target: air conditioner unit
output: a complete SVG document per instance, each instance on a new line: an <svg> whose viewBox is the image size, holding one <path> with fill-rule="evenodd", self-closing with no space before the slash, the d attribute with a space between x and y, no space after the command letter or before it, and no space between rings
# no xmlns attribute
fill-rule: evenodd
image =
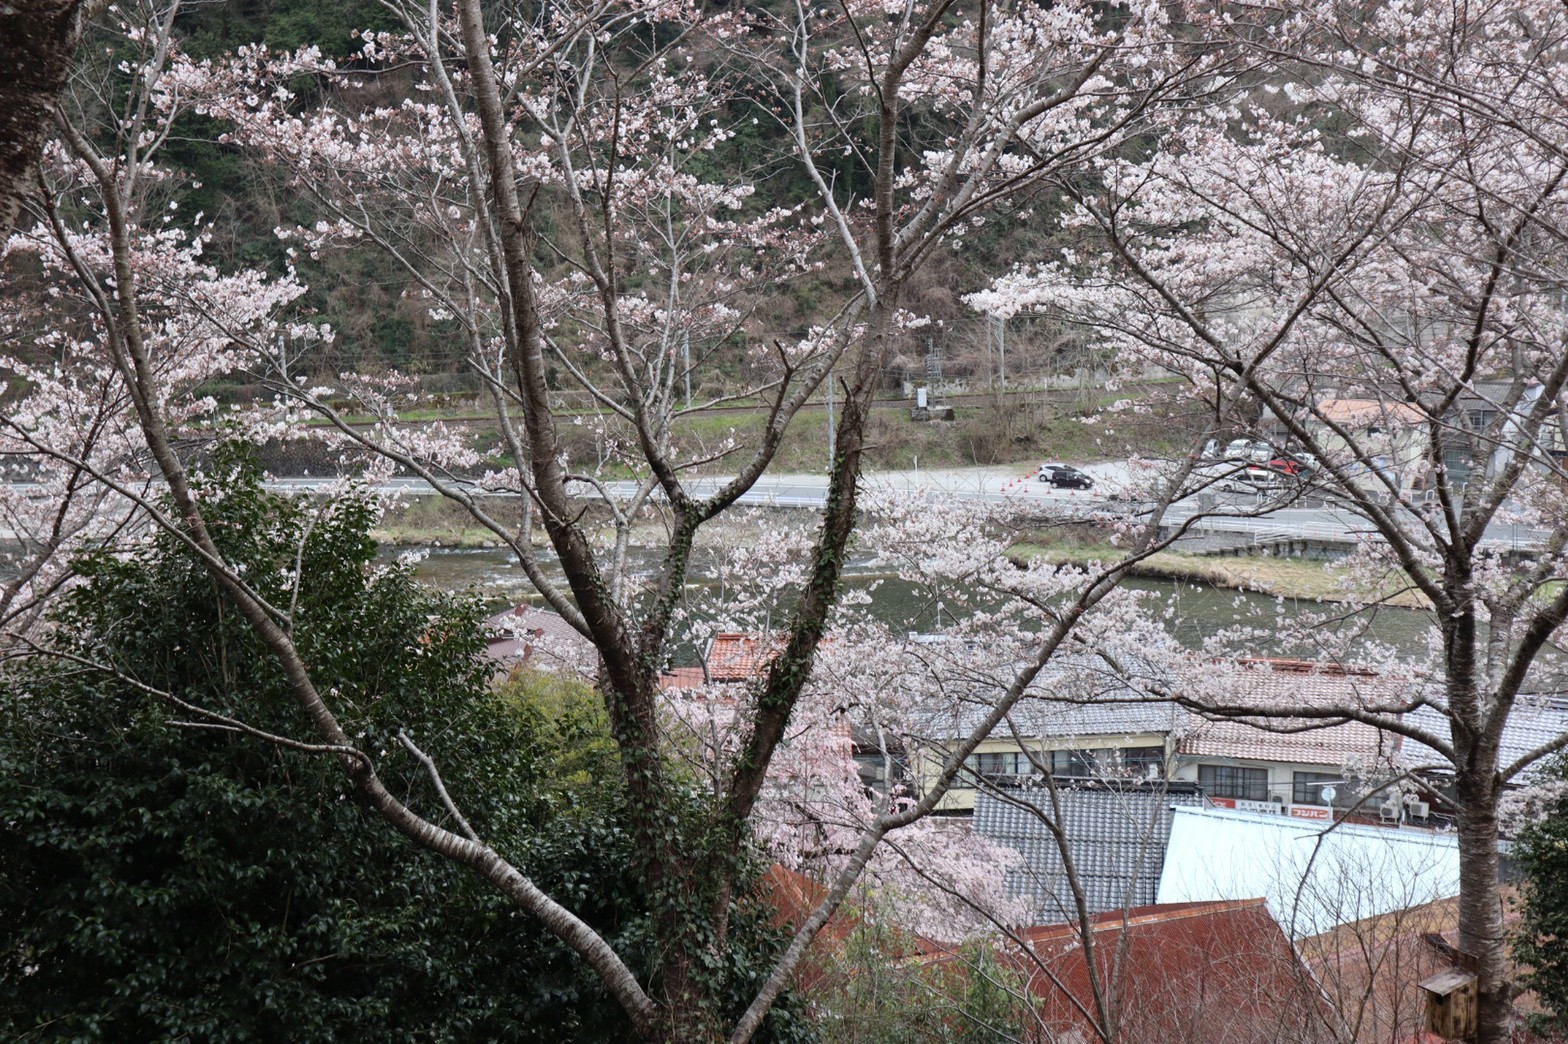
<svg viewBox="0 0 1568 1044"><path fill-rule="evenodd" d="M1430 814L1430 804L1425 801L1411 801L1408 806L1409 816L1413 819L1426 819Z"/></svg>

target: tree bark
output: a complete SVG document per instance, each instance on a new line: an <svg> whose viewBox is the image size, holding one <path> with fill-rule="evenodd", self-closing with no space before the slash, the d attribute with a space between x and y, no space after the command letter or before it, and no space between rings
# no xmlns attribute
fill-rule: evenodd
<svg viewBox="0 0 1568 1044"><path fill-rule="evenodd" d="M1463 806L1458 819L1460 863L1459 949L1475 957L1479 991L1477 1044L1505 1044L1512 1039L1512 1003L1507 971L1507 948L1500 892L1497 809L1498 791L1492 780L1475 778L1481 773L1460 775L1455 789Z"/></svg>
<svg viewBox="0 0 1568 1044"><path fill-rule="evenodd" d="M48 130L53 126L52 115L71 72L76 50L88 22L103 5L95 0L26 0L0 5L0 243L8 238L18 219L23 201L31 191L40 154Z"/></svg>

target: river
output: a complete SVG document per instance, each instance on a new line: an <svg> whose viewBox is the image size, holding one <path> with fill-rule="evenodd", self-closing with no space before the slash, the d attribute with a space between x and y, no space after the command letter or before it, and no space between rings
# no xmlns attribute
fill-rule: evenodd
<svg viewBox="0 0 1568 1044"><path fill-rule="evenodd" d="M1246 620L1257 624L1274 619L1280 603L1275 597L1179 581L1136 579L1126 582L1129 588L1148 592L1163 603L1176 603L1167 628L1184 645L1196 649L1213 632ZM448 591L471 591L496 607L531 598L532 588L508 551L497 549L462 550L434 548L417 566L416 574L423 583ZM899 630L928 632L940 629L943 622L952 620L953 602L934 598L919 586L877 572L870 558L852 559L846 570L847 583L872 588L869 612ZM1413 660L1427 657L1430 618L1423 612L1385 607L1374 614L1362 614L1335 625L1354 628L1368 639L1394 648L1402 656ZM1314 650L1271 643L1252 651L1258 654L1315 658ZM1333 606L1284 599L1284 613L1322 613ZM653 568L653 560L645 553L633 559L633 570ZM553 559L545 560L554 573Z"/></svg>

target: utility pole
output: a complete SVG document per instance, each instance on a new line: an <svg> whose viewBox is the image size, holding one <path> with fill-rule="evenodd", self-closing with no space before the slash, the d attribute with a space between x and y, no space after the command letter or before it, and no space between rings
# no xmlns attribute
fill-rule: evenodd
<svg viewBox="0 0 1568 1044"><path fill-rule="evenodd" d="M1005 353L1005 336L1006 320L996 316L987 316L986 321L988 345L996 352L999 366L998 383L999 387L1005 390L1006 378Z"/></svg>

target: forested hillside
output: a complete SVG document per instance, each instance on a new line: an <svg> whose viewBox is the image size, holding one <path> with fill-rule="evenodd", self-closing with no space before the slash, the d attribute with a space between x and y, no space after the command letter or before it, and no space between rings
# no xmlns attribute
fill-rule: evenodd
<svg viewBox="0 0 1568 1044"><path fill-rule="evenodd" d="M421 287L371 247L340 242L318 253L292 252L277 231L294 226L309 228L331 217L311 195L289 188L287 175L266 157L229 140L224 121L192 112L176 120L160 155L179 184L171 225L210 231L205 254L221 266L246 266L281 275L292 265L306 289L297 310L336 331L330 344L319 344L298 360L306 371L326 378L347 370L393 368L425 378L419 385L432 393L472 397L481 388L466 366L451 323L432 317ZM940 359L941 375L980 390L992 388L1004 372L1020 388L1096 370L1081 337L1048 319L1014 324L1001 362L982 319L960 299L1020 259L1042 255L1058 233L1053 222L1062 205L1058 193L1046 191L1031 200L1022 220L975 221L962 237L934 252L904 293L903 308L935 323L908 332L887 365L887 388L897 395L906 379L926 380L928 353ZM349 79L301 74L289 81L291 111L302 114L317 106L358 108L396 105L414 93L420 71L408 62L365 57L363 32L399 32L402 24L382 5L361 0L343 4L283 0L279 2L188 4L181 8L171 27L183 50L194 59L216 59L258 45L277 55L313 47L339 68L360 74ZM759 97L733 97L711 114L727 131L697 167L703 176L756 188L745 204L749 213L800 207L816 190L790 157L789 131ZM853 292L852 275L838 258L809 273L775 284L748 305L754 317L734 338L753 343L798 339ZM693 372L693 392L699 399L726 393L740 384L733 362L716 352ZM840 156L840 168L824 167L824 174L845 193L865 195L866 167ZM99 31L82 52L89 65L124 60L126 46L114 34ZM541 238L570 234L566 213L548 201L537 214ZM260 389L237 373L216 386L225 396L253 395ZM941 119L922 116L920 135L936 141L946 132ZM1099 405L1064 395L1067 405L1048 410L1044 418Z"/></svg>

